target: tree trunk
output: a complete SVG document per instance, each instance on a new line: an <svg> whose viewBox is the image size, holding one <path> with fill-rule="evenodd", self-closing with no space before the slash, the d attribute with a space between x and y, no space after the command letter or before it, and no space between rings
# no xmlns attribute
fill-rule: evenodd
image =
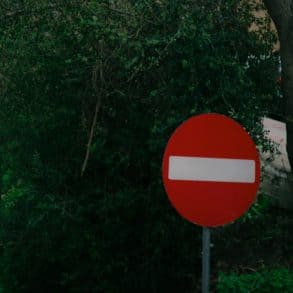
<svg viewBox="0 0 293 293"><path fill-rule="evenodd" d="M283 40L280 40L281 46L281 55L282 69L283 91L285 99L285 104L286 106L285 113L287 128L287 150L290 163L291 167L291 174L293 170L293 26L292 28L293 21L292 21L289 29ZM289 176L291 183L291 194L282 195L280 199L281 206L291 208L293 208L293 175Z"/></svg>
<svg viewBox="0 0 293 293"><path fill-rule="evenodd" d="M281 46L281 53L282 71L283 91L285 99L285 106L286 104L285 114L287 125L288 143L287 148L291 167L293 167L293 26L289 32L288 30L286 41L282 41Z"/></svg>
<svg viewBox="0 0 293 293"><path fill-rule="evenodd" d="M287 151L291 167L291 171L293 171L293 0L264 0L264 2L269 14L273 20L276 26L280 43L280 50L282 69L282 86L285 103L284 115L287 126ZM286 195L280 195L281 205L285 207L293 208L293 180L291 179L292 193L290 196ZM292 173L290 177L293 178Z"/></svg>

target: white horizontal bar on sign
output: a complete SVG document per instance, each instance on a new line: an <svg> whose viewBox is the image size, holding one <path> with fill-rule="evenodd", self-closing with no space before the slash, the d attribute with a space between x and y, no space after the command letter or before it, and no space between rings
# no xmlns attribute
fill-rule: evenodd
<svg viewBox="0 0 293 293"><path fill-rule="evenodd" d="M168 178L171 180L203 181L229 182L248 183L255 183L255 160L233 159L210 158L200 157L178 156L169 156L169 163Z"/></svg>

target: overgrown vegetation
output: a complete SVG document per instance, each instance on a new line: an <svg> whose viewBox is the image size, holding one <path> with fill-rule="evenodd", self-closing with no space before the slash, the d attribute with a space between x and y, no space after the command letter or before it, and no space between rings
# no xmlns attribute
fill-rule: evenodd
<svg viewBox="0 0 293 293"><path fill-rule="evenodd" d="M282 269L275 269L271 271L267 270L239 275L235 274L221 274L219 278L219 283L217 287L217 292L222 293L230 293L235 292L240 293L255 292L265 293L278 292L293 292L293 272L286 269L280 268Z"/></svg>
<svg viewBox="0 0 293 293"><path fill-rule="evenodd" d="M270 51L275 35L266 30L265 20L259 33L247 30L253 20L251 4L237 0L221 1L126 0L116 1L16 1L3 1L0 6L0 173L1 177L0 228L0 281L5 292L188 292L197 286L200 276L200 229L180 219L167 201L161 182L161 159L163 150L169 136L176 126L189 116L205 112L217 112L229 115L244 125L262 149L271 148L263 136L260 119L272 109L277 91L275 84L276 62Z"/></svg>

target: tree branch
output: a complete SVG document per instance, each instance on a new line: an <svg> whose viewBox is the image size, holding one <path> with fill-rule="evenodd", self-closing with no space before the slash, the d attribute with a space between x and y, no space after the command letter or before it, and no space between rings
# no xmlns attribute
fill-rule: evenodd
<svg viewBox="0 0 293 293"><path fill-rule="evenodd" d="M81 175L82 177L84 173L88 163L90 152L90 150L92 143L94 135L94 131L97 123L98 112L100 111L102 95L101 90L99 91L96 84L97 84L97 72L99 68L100 73L100 77L101 81L104 81L103 74L102 62L99 62L98 64L93 71L92 78L93 87L96 93L97 93L97 97L94 115L91 127L85 156L82 166L81 171Z"/></svg>
<svg viewBox="0 0 293 293"><path fill-rule="evenodd" d="M99 95L97 99L96 104L94 116L91 127L89 138L87 145L86 153L82 167L81 171L81 175L82 177L84 173L87 166L87 164L89 159L90 151L90 147L91 147L94 134L95 127L97 122L98 113L101 105L101 96Z"/></svg>

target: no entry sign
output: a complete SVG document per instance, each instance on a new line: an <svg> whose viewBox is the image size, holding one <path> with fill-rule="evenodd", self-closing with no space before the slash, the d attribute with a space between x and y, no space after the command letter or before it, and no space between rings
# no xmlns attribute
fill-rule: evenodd
<svg viewBox="0 0 293 293"><path fill-rule="evenodd" d="M243 214L250 206L255 199L260 179L260 166L259 157L254 142L242 126L232 119L220 114L202 114L189 119L179 126L172 135L166 147L163 159L163 181L165 189L172 204L182 216L193 223L206 227L220 226L232 222Z"/></svg>

